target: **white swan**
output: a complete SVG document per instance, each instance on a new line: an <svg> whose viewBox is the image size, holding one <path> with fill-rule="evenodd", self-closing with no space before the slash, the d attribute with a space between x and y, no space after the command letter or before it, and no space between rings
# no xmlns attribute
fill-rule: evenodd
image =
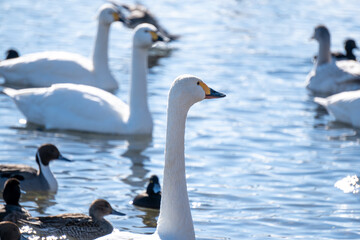
<svg viewBox="0 0 360 240"><path fill-rule="evenodd" d="M326 98L314 98L315 102L325 107L327 110L337 121L349 124L355 127L360 128L360 90L355 91L349 91L340 93L330 96Z"/></svg>
<svg viewBox="0 0 360 240"><path fill-rule="evenodd" d="M165 239L178 240L183 239L190 240L195 239L194 228L188 198L185 174L184 143L185 124L188 111L193 104L207 98L218 98L226 96L211 89L203 82L199 78L189 75L182 75L177 78L172 85L169 93L167 113L167 127L165 153L165 162L163 182L163 187L159 218L156 231L153 235L146 235L134 234L117 230L110 234L101 238L101 240L120 239Z"/></svg>
<svg viewBox="0 0 360 240"><path fill-rule="evenodd" d="M27 119L30 122L42 125L47 129L63 129L84 131L111 134L151 134L153 126L152 118L148 107L147 96L147 52L154 42L162 40L157 34L157 29L153 26L149 24L141 24L134 30L133 41L132 63L131 78L130 96L128 105L114 95L110 93L95 87L77 84L55 84L48 88L35 88L16 90L9 88L3 89L4 93L10 96Z"/></svg>
<svg viewBox="0 0 360 240"><path fill-rule="evenodd" d="M38 87L48 87L55 83L72 83L89 85L101 88L107 90L117 90L118 84L110 72L108 64L108 47L109 29L112 22L117 21L125 21L118 8L111 4L105 4L99 9L98 22L98 28L92 58L91 60L78 54L68 52L50 51L28 54L17 58L6 60L0 62L0 76L5 77L5 83L14 85Z"/></svg>
<svg viewBox="0 0 360 240"><path fill-rule="evenodd" d="M338 93L343 91L347 91L360 89L360 63L356 61L351 60L347 60L335 61L331 59L330 46L330 34L327 28L322 25L320 25L315 28L314 35L311 37L319 42L319 49L318 58L313 70L308 74L306 81L306 87L310 90L316 93L325 94L331 94Z"/></svg>

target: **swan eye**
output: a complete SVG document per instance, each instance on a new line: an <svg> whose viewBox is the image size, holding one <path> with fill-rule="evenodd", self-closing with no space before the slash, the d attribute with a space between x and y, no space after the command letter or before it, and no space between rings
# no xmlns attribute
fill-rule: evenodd
<svg viewBox="0 0 360 240"><path fill-rule="evenodd" d="M143 30L147 33L150 31L148 30Z"/></svg>
<svg viewBox="0 0 360 240"><path fill-rule="evenodd" d="M200 85L200 82L198 80L197 85Z"/></svg>

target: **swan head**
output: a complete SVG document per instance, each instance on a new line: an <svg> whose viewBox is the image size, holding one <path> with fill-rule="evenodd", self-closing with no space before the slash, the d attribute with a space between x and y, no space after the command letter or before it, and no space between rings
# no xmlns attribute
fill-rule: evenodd
<svg viewBox="0 0 360 240"><path fill-rule="evenodd" d="M109 202L103 199L98 199L94 201L93 201L89 209L89 214L93 219L98 220L102 220L104 216L112 214L115 215L123 216L126 215L122 213L117 211L112 208Z"/></svg>
<svg viewBox="0 0 360 240"><path fill-rule="evenodd" d="M99 22L105 24L105 25L109 25L114 22L119 21L124 23L126 20L126 18L115 5L108 3L103 5L102 5L99 10L98 16Z"/></svg>
<svg viewBox="0 0 360 240"><path fill-rule="evenodd" d="M170 90L169 95L169 102L178 102L188 107L188 108L197 102L201 101L205 99L221 98L227 96L224 94L216 91L210 88L199 78L195 76L184 74L186 75L181 75L175 79Z"/></svg>
<svg viewBox="0 0 360 240"><path fill-rule="evenodd" d="M319 42L325 42L323 41L329 42L330 40L330 34L326 26L322 25L318 25L314 30L314 32L311 38L317 40Z"/></svg>
<svg viewBox="0 0 360 240"><path fill-rule="evenodd" d="M156 42L159 41L164 41L164 37L159 33L156 27L150 24L144 23L143 24L139 24L134 30L133 41L134 46L136 47L148 49Z"/></svg>

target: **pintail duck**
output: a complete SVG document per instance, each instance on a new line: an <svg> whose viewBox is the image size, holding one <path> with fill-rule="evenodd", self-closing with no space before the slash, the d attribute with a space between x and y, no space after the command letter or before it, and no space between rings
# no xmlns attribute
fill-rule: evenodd
<svg viewBox="0 0 360 240"><path fill-rule="evenodd" d="M44 144L38 148L36 155L36 161L39 166L39 171L31 167L26 165L16 164L0 164L0 185L4 187L4 182L9 178L17 178L20 182L21 189L25 191L47 191L56 192L58 188L57 182L53 174L50 169L49 164L52 160L58 160L71 161L61 155L57 147L52 144Z"/></svg>
<svg viewBox="0 0 360 240"><path fill-rule="evenodd" d="M28 211L21 207L19 203L20 198L21 194L20 187L20 181L14 178L9 178L5 183L4 189L3 192L3 198L6 204L0 206L0 221L11 221L15 223L16 223L18 219L26 219L30 217L32 217L31 216Z"/></svg>
<svg viewBox="0 0 360 240"><path fill-rule="evenodd" d="M14 49L10 49L6 51L6 59L11 59L19 57L19 53L15 50Z"/></svg>
<svg viewBox="0 0 360 240"><path fill-rule="evenodd" d="M158 177L156 175L152 175L149 180L149 184L148 184L146 192L138 194L133 200L133 204L137 206L142 207L156 209L160 209L161 195L161 188L160 186Z"/></svg>
<svg viewBox="0 0 360 240"><path fill-rule="evenodd" d="M0 222L0 239L9 240L26 240L26 238L22 236L17 225L12 222L8 221L2 221L4 222Z"/></svg>
<svg viewBox="0 0 360 240"><path fill-rule="evenodd" d="M107 201L102 199L96 199L91 205L89 209L89 216L84 214L76 213L63 214L50 216L30 218L29 221L24 221L24 223L32 227L39 235L54 236L59 236L66 235L67 238L81 240L94 239L109 234L113 231L113 227L111 223L104 219L104 216L112 214L123 216L126 215L113 209Z"/></svg>

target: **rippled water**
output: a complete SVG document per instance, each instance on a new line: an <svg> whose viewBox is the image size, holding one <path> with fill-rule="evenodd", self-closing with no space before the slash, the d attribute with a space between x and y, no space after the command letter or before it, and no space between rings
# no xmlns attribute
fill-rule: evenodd
<svg viewBox="0 0 360 240"><path fill-rule="evenodd" d="M56 144L64 155L77 161L72 163L54 162L51 166L58 180L59 190L56 195L45 196L25 194L21 202L34 216L72 212L87 213L89 204L96 198L105 198L117 209L126 213L125 217L107 216L116 228L137 233L152 233L155 229L157 213L140 210L129 204L133 197L143 190L150 175L157 174L162 180L167 92L174 78L183 73L198 75L210 86L227 94L227 98L196 104L189 112L186 134L186 159L188 188L197 239L360 239L360 214L359 195L343 192L334 186L337 181L359 173L359 131L343 124L334 123L325 111L312 102L312 98L304 87L305 77L312 67L311 57L317 52L317 44L308 40L316 24L325 23L332 33L332 49L341 50L343 38L352 37L360 42L360 6L358 1L323 0L285 1L248 0L204 1L160 1L141 1L153 11L170 31L182 36L180 40L171 44L173 54L160 60L158 65L149 70L149 102L155 125L152 139L137 138L125 139L120 137L42 130L19 121L23 117L11 100L0 94L0 161L35 165L34 157L37 146L47 141ZM67 50L87 56L91 54L96 26L96 11L103 1L51 1L1 0L0 5L0 53L13 46L22 54L46 50ZM113 23L110 41L110 67L122 87L116 94L126 101L129 82L131 31Z"/></svg>

